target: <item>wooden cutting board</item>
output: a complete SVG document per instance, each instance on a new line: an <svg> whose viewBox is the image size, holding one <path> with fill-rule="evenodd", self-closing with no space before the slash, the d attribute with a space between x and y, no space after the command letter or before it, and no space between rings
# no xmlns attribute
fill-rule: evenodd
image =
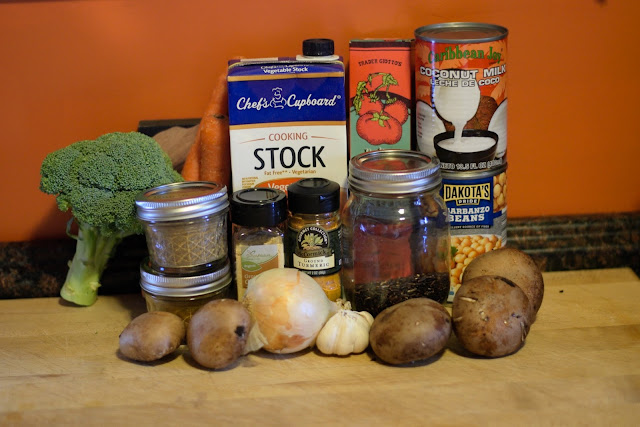
<svg viewBox="0 0 640 427"><path fill-rule="evenodd" d="M453 337L444 353L412 366L394 367L379 363L370 352L348 357L326 357L313 350L282 356L261 352L244 357L228 370L216 371L199 368L184 347L168 359L149 364L133 363L118 356L118 335L131 319L145 310L141 295L101 296L95 306L82 308L68 305L57 298L0 300L0 425L43 425L47 423L79 425L231 425L279 424L284 425L331 424L368 425L616 425L636 425L640 416L640 280L629 268L585 271L545 273L546 297L525 345L517 354L498 359L476 358L464 352Z"/></svg>

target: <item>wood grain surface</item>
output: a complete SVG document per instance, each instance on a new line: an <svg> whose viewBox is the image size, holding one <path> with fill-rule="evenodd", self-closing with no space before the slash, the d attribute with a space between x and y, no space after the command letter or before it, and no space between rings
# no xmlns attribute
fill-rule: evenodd
<svg viewBox="0 0 640 427"><path fill-rule="evenodd" d="M514 355L497 359L475 358L462 350L453 336L443 354L410 366L394 367L377 362L371 351L347 357L324 356L314 350L283 356L260 352L243 357L233 366L219 372L198 367L184 345L174 356L152 364L132 363L118 355L118 335L132 318L145 310L140 295L101 296L95 306L83 308L67 305L58 298L0 300L0 425L275 425L343 424L354 425L637 425L640 417L640 280L629 268L544 273L546 288L543 305L523 348Z"/></svg>

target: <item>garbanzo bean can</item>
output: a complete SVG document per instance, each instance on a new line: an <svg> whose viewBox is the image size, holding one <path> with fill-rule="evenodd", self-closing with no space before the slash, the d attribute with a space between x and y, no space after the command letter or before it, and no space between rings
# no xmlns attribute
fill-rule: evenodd
<svg viewBox="0 0 640 427"><path fill-rule="evenodd" d="M507 29L497 25L479 23L456 22L424 26L415 30L416 133L418 150L440 159L442 170L469 171L489 169L506 163L507 141Z"/></svg>
<svg viewBox="0 0 640 427"><path fill-rule="evenodd" d="M498 167L478 172L459 172L443 171L441 195L445 202L449 215L451 238L451 253L450 280L451 286L448 301L452 301L455 294L461 283L462 274L467 265L477 256L488 251L498 249L506 245L507 241L507 164Z"/></svg>

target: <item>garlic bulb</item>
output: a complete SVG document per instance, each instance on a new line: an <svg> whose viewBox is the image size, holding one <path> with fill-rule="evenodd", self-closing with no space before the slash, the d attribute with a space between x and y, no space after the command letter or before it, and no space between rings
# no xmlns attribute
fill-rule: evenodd
<svg viewBox="0 0 640 427"><path fill-rule="evenodd" d="M316 340L316 346L323 354L333 354L342 356L354 353L361 353L369 346L369 331L374 319L370 313L364 311L358 312L352 310L349 302L344 303L338 299L338 304L342 308L329 319L321 330Z"/></svg>

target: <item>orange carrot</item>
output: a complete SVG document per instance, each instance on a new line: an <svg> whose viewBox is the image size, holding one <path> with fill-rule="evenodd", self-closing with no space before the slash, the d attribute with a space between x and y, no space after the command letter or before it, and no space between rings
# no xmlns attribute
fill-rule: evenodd
<svg viewBox="0 0 640 427"><path fill-rule="evenodd" d="M204 116L215 114L227 116L228 114L228 98L227 75L226 71L220 75L215 83L210 99L205 112Z"/></svg>
<svg viewBox="0 0 640 427"><path fill-rule="evenodd" d="M229 189L231 172L230 167L230 152L228 114L228 101L227 76L224 72L218 79L213 90L211 97L199 126L197 138L185 162L183 169L183 177L187 180L199 180L212 181L224 185Z"/></svg>
<svg viewBox="0 0 640 427"><path fill-rule="evenodd" d="M215 114L207 116L203 121L201 128L200 167L200 175L202 180L215 182L224 185L229 189L231 184L230 155L229 121L227 116Z"/></svg>
<svg viewBox="0 0 640 427"><path fill-rule="evenodd" d="M227 76L224 72L217 80L210 100L200 125L200 176L202 180L215 182L230 187L230 156L228 114L228 97Z"/></svg>
<svg viewBox="0 0 640 427"><path fill-rule="evenodd" d="M195 140L191 146L184 163L181 172L182 176L185 181L196 181L200 180L200 136L201 132L199 126L198 129Z"/></svg>

